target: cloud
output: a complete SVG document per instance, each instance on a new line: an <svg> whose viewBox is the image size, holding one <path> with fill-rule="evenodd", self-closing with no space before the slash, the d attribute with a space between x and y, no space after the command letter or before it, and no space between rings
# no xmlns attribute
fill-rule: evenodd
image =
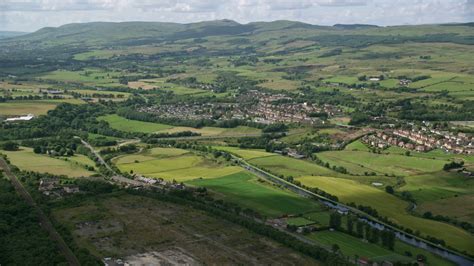
<svg viewBox="0 0 474 266"><path fill-rule="evenodd" d="M367 1L361 0L329 0L325 1L320 1L319 5L321 6L334 7L344 7L363 6L367 5Z"/></svg>
<svg viewBox="0 0 474 266"><path fill-rule="evenodd" d="M0 30L10 30L33 31L46 26L57 26L68 23L77 22L104 21L158 21L188 23L205 20L224 19L230 19L245 23L253 21L294 20L315 24L326 25L332 25L338 23L364 23L382 25L458 22L465 22L474 20L474 0L325 0L176 0L0 0Z"/></svg>

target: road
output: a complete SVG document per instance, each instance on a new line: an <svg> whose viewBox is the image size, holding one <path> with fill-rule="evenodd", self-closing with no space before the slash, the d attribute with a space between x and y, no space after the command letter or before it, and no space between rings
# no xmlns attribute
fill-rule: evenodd
<svg viewBox="0 0 474 266"><path fill-rule="evenodd" d="M49 219L37 204L15 175L12 173L10 168L3 158L0 158L0 166L15 188L20 195L29 205L35 209L37 215L40 222L41 226L44 230L48 232L50 238L57 243L57 245L60 251L64 256L70 265L80 265L79 261L74 254L67 245L63 239L55 229Z"/></svg>
<svg viewBox="0 0 474 266"><path fill-rule="evenodd" d="M97 158L100 164L101 164L113 174L113 176L109 178L111 178L111 180L119 183L123 183L134 186L153 186L139 181L127 178L119 174L101 157L100 153L95 150L94 149L90 144L79 137L76 136L76 138L80 139L81 143L91 151ZM159 188L160 187L154 186L155 187Z"/></svg>

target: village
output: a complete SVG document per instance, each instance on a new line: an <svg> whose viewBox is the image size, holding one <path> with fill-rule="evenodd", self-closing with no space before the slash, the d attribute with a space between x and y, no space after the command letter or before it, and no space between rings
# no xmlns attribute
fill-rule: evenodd
<svg viewBox="0 0 474 266"><path fill-rule="evenodd" d="M418 129L414 128L410 129L387 129L379 131L372 135L367 135L360 139L362 142L372 147L383 149L387 148L390 146L395 146L419 152L427 152L437 148L449 153L462 154L474 154L474 138L465 133L460 132L456 134L451 132L438 130L424 126Z"/></svg>

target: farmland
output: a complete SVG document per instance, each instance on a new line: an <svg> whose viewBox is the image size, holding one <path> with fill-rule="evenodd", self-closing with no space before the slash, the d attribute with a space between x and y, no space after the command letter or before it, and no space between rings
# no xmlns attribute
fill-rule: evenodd
<svg viewBox="0 0 474 266"><path fill-rule="evenodd" d="M338 245L342 253L346 256L354 257L355 256L362 256L376 261L391 260L395 260L409 262L414 259L406 256L404 252L408 251L412 254L423 254L428 257L428 262L433 265L453 265L448 262L439 258L439 257L432 255L428 252L425 252L420 249L414 248L401 242L396 242L394 250L389 250L374 244L363 241L362 240L343 233L337 232L324 231L322 232L317 232L310 235L310 238L314 239L323 244L329 247L335 244Z"/></svg>
<svg viewBox="0 0 474 266"><path fill-rule="evenodd" d="M145 122L126 119L121 117L117 115L109 115L107 116L97 118L99 119L108 122L112 128L128 132L141 132L148 133L159 132L157 131L173 128L167 125L155 123Z"/></svg>
<svg viewBox="0 0 474 266"><path fill-rule="evenodd" d="M263 214L275 217L287 214L294 214L316 210L321 208L317 203L311 200L301 198L291 193L275 187L265 181L258 179L250 173L244 172L238 172L238 173L217 178L209 179L194 180L186 183L193 185L205 187L217 193L225 200L256 210Z"/></svg>
<svg viewBox="0 0 474 266"><path fill-rule="evenodd" d="M377 154L360 151L332 151L319 153L316 155L322 160L332 165L344 166L350 173L359 174L364 174L364 172L375 172L382 175L384 174L395 175L406 175L427 172L433 172L441 170L446 161L442 160L424 158L410 157L402 155L388 154Z"/></svg>
<svg viewBox="0 0 474 266"><path fill-rule="evenodd" d="M13 101L4 103L0 103L0 115L5 116L13 116L29 114L30 113L36 115L43 115L47 113L47 111L54 109L58 104L65 103L71 103L78 104L83 103L82 101L73 99L66 99L64 100L52 100L30 101Z"/></svg>
<svg viewBox="0 0 474 266"><path fill-rule="evenodd" d="M175 133L188 131L201 134L203 136L230 136L228 137L241 135L244 136L248 134L258 134L260 131L257 129L242 126L240 127L229 129L223 128L209 127L197 128L178 126L173 126L164 124L147 122L140 121L127 119L116 115L106 115L108 116L99 117L99 119L108 122L112 128L127 132L159 133Z"/></svg>
<svg viewBox="0 0 474 266"><path fill-rule="evenodd" d="M202 179L221 177L242 171L241 167L233 166L221 165L203 157L181 150L169 149L145 151L140 154L126 155L114 159L114 162L121 171L141 174L149 177L160 178L167 180L175 180L178 182L185 182L193 179L204 178Z"/></svg>
<svg viewBox="0 0 474 266"><path fill-rule="evenodd" d="M391 231L375 232L361 217L367 215L379 220L393 222L400 230L460 254L474 257L474 130L474 38L472 23L405 26L346 25L322 26L286 20L243 24L228 19L185 24L152 22L80 23L44 29L34 33L0 40L0 152L19 170L36 172L25 184L39 207L52 216L54 224L84 265L91 265L110 257L139 262L155 256L178 257L181 264L310 265L343 265L361 257L376 261L414 263L420 253L428 258L426 265L449 265L445 260L396 240L394 247L386 243L393 235ZM61 199L54 199L39 192L40 181L46 185L51 177L45 173L60 175L58 183L80 193L65 193ZM306 197L307 191L358 208L359 212ZM12 123L2 120L30 113L36 115L32 120ZM363 227L364 233L349 231L349 223ZM303 253L321 259L317 261L304 257Z"/></svg>
<svg viewBox="0 0 474 266"><path fill-rule="evenodd" d="M337 196L343 202L348 203L353 202L375 208L380 214L399 224L403 224L414 230L419 230L422 234L431 235L435 235L444 239L448 244L461 250L466 250L472 253L472 247L469 243L474 241L473 236L467 232L463 230L450 225L439 222L423 219L410 215L406 210L408 204L400 199L385 192L367 185L363 185L355 181L339 178L316 176L299 177L297 180L306 185L312 187L317 187L327 192Z"/></svg>
<svg viewBox="0 0 474 266"><path fill-rule="evenodd" d="M43 173L48 173L58 175L63 175L71 177L91 176L95 173L85 169L85 166L93 166L94 164L92 161L83 155L76 155L70 158L55 158L45 155L34 154L31 148L21 147L21 150L17 151L1 151L1 153L5 154L12 164L25 171L33 171Z"/></svg>

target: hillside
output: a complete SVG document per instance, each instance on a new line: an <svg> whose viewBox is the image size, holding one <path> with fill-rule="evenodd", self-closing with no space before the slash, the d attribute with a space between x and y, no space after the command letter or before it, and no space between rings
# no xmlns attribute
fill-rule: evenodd
<svg viewBox="0 0 474 266"><path fill-rule="evenodd" d="M0 39L10 38L17 37L22 35L29 34L26 32L10 31L0 31Z"/></svg>

